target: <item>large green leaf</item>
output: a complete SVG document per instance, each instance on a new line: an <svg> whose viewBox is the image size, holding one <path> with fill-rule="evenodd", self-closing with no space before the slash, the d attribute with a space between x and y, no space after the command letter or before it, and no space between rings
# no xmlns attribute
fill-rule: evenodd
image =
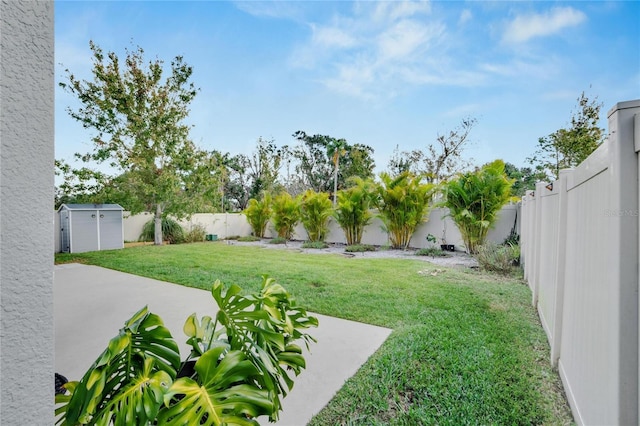
<svg viewBox="0 0 640 426"><path fill-rule="evenodd" d="M254 418L263 415L272 415L275 408L268 391L257 386L254 378L259 374L257 368L248 360L242 351L230 351L220 360L224 348L218 347L203 354L196 363L195 368L198 373L198 381L188 378L181 378L175 381L164 397L165 406L158 415L158 424L205 425L258 425Z"/></svg>
<svg viewBox="0 0 640 426"><path fill-rule="evenodd" d="M71 393L68 399L60 398L56 401L65 405L58 410L62 415L57 422L63 425L90 424L107 424L112 421L124 425L131 418L129 413L134 413L142 421L153 419L162 401L162 395L168 388L175 376L180 363L180 358L177 345L159 317L149 312L146 306L128 320L117 336L111 339L108 346L86 373L80 381L67 386Z"/></svg>

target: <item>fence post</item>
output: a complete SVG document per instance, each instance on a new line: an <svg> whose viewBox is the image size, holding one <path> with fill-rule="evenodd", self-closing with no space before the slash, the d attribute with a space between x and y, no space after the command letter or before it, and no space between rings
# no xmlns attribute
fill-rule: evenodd
<svg viewBox="0 0 640 426"><path fill-rule="evenodd" d="M619 366L620 394L620 422L627 424L638 424L638 254L638 205L638 144L633 140L635 156L631 156L625 148L634 138L635 131L634 126L636 118L640 111L640 100L617 103L608 113L610 136L616 138L615 150L617 167L613 171L619 183L613 189L614 199L618 204L620 210L613 218L616 222L619 256L618 270L619 288L619 334L620 356Z"/></svg>
<svg viewBox="0 0 640 426"><path fill-rule="evenodd" d="M640 111L634 115L633 137L634 143L634 149L637 156L637 165L638 175L640 178ZM638 339L639 348L638 349L638 379L637 383L638 397L637 405L638 417L640 417L640 336L639 334ZM640 213L640 183L638 186L638 202L636 205L637 210L635 211ZM640 235L638 237L638 264L640 264ZM639 298L640 296L640 269L638 272L638 278ZM640 234L640 214L638 214L638 229ZM638 332L640 335L640 312L639 312ZM640 310L640 299L638 305Z"/></svg>
<svg viewBox="0 0 640 426"><path fill-rule="evenodd" d="M534 205L535 207L534 196L534 191L528 190L523 198L522 211L522 229L521 240L522 252L524 255L524 277L530 286L532 272L533 258L531 247L533 246L532 240L533 236L532 223L535 216Z"/></svg>
<svg viewBox="0 0 640 426"><path fill-rule="evenodd" d="M534 242L533 251L534 266L532 272L532 282L529 283L532 291L532 305L537 308L539 295L540 259L542 251L540 236L544 225L542 221L542 199L541 195L547 183L541 182L536 183L535 195L536 199L534 216L533 221L533 236L532 241Z"/></svg>
<svg viewBox="0 0 640 426"><path fill-rule="evenodd" d="M568 208L567 201L568 196L567 191L567 180L572 169L562 169L559 178L555 183L558 187L558 203L557 246L557 259L555 275L555 303L553 309L553 329L551 333L550 350L550 359L552 367L557 367L561 351L562 324L564 297L564 290L566 265L566 249Z"/></svg>

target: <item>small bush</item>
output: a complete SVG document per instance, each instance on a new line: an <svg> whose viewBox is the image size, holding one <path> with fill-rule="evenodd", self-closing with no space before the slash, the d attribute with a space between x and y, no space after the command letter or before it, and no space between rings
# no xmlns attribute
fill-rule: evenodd
<svg viewBox="0 0 640 426"><path fill-rule="evenodd" d="M264 237L266 227L272 213L271 200L271 196L266 192L262 200L250 199L248 207L243 211L252 229L253 234L257 237Z"/></svg>
<svg viewBox="0 0 640 426"><path fill-rule="evenodd" d="M196 224L192 226L190 231L184 234L184 242L187 243L204 242L206 235L206 230L204 226L200 224Z"/></svg>
<svg viewBox="0 0 640 426"><path fill-rule="evenodd" d="M480 266L483 270L505 274L510 273L519 260L520 254L520 247L516 245L498 245L492 242L490 242L483 245L479 246L476 254L476 258Z"/></svg>
<svg viewBox="0 0 640 426"><path fill-rule="evenodd" d="M171 244L177 244L184 241L184 232L182 226L177 222L170 218L166 217L162 219L162 233L163 241L167 241ZM146 222L138 241L154 241L155 231L155 222L153 218L150 221Z"/></svg>
<svg viewBox="0 0 640 426"><path fill-rule="evenodd" d="M363 244L354 244L346 247L344 251L352 253L355 252L359 252L376 251L376 250L375 246L371 245Z"/></svg>
<svg viewBox="0 0 640 426"><path fill-rule="evenodd" d="M248 236L237 237L234 239L240 242L252 242L261 241L261 238L252 235Z"/></svg>
<svg viewBox="0 0 640 426"><path fill-rule="evenodd" d="M425 248L417 250L415 254L420 256L441 257L448 257L449 255L445 252L442 250L435 247L431 247L429 248Z"/></svg>
<svg viewBox="0 0 640 426"><path fill-rule="evenodd" d="M288 192L282 192L272 200L272 218L273 226L279 237L286 239L286 240L291 239L294 232L294 228L300 220L300 216L301 196L293 197Z"/></svg>
<svg viewBox="0 0 640 426"><path fill-rule="evenodd" d="M329 247L330 246L326 243L322 241L307 241L302 244L302 248L315 249L324 249Z"/></svg>
<svg viewBox="0 0 640 426"><path fill-rule="evenodd" d="M329 219L332 215L333 210L332 203L329 198L329 194L322 192L318 193L310 189L303 194L300 209L300 219L308 235L309 240L313 242L324 240L329 230Z"/></svg>
<svg viewBox="0 0 640 426"><path fill-rule="evenodd" d="M275 237L268 242L271 244L285 244L287 243L287 239L282 237Z"/></svg>
<svg viewBox="0 0 640 426"><path fill-rule="evenodd" d="M515 232L512 230L508 237L507 236L502 244L502 245L507 246L505 245L510 245L515 246L519 245L520 235Z"/></svg>
<svg viewBox="0 0 640 426"><path fill-rule="evenodd" d="M232 235L234 236L229 236L224 239L226 240L240 240L240 238L243 238L238 235ZM252 238L254 238L253 235ZM256 236L255 238L257 238Z"/></svg>

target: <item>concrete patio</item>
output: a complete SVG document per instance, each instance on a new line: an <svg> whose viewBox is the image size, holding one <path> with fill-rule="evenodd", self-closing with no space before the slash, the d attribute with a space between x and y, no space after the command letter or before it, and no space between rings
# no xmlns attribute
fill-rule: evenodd
<svg viewBox="0 0 640 426"><path fill-rule="evenodd" d="M199 318L205 315L215 316L216 306L209 292L98 267L78 264L66 264L55 266L54 299L55 341L55 370L70 380L79 380L128 318L143 306L148 305L150 311L160 315L180 347L181 357L185 358L188 352L182 328L187 317L195 312ZM284 400L283 408L278 425L295 426L304 425L323 408L341 387L380 346L392 331L385 328L314 314L319 320L319 328L309 331L319 342L311 346L311 353L305 353L307 367L295 381L295 387ZM260 280L256 274L256 284Z"/></svg>

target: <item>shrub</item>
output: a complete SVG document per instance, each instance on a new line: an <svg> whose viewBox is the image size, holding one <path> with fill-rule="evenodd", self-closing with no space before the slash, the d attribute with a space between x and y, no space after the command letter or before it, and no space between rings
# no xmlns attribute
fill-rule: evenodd
<svg viewBox="0 0 640 426"><path fill-rule="evenodd" d="M438 248L434 247L429 247L431 248L424 248L417 250L415 254L420 256L441 257L448 257L449 255L444 251Z"/></svg>
<svg viewBox="0 0 640 426"><path fill-rule="evenodd" d="M252 230L254 236L264 238L267 224L272 214L271 201L271 196L266 192L261 202L256 199L250 199L248 207L243 211Z"/></svg>
<svg viewBox="0 0 640 426"><path fill-rule="evenodd" d="M344 233L348 245L360 244L364 228L371 221L372 215L369 209L374 198L372 184L370 181L365 181L359 178L353 179L354 185L346 189L338 191L337 196L337 205L334 211L334 216Z"/></svg>
<svg viewBox="0 0 640 426"><path fill-rule="evenodd" d="M204 242L206 237L206 230L204 226L200 224L196 224L192 226L190 231L184 234L184 243Z"/></svg>
<svg viewBox="0 0 640 426"><path fill-rule="evenodd" d="M271 278L263 276L262 290L257 294L242 296L240 287L236 285L227 288L217 280L210 291L219 309L216 319L206 316L200 321L193 313L186 321L183 329L191 349L189 356L182 362L177 344L159 316L152 313L145 307L132 316L80 380L66 383L65 387L70 393L56 395L56 414L61 424L162 424L217 425L230 424L257 425L256 416L267 415L270 421L277 421L282 399L293 386L293 375L297 376L305 366L302 350L295 342L302 341L308 344L314 340L305 330L318 325L317 319L295 304L289 293Z"/></svg>
<svg viewBox="0 0 640 426"><path fill-rule="evenodd" d="M184 231L181 225L173 219L167 217L163 217L161 222L163 239L171 244L177 244L184 241ZM152 219L144 224L139 240L145 242L154 241L155 231L155 224L154 219Z"/></svg>
<svg viewBox="0 0 640 426"><path fill-rule="evenodd" d="M271 244L286 244L287 240L288 241L286 238L280 237L274 237L276 238L272 238L269 242Z"/></svg>
<svg viewBox="0 0 640 426"><path fill-rule="evenodd" d="M238 241L241 242L253 242L260 241L261 239L261 238L254 236L243 236L241 237L234 238Z"/></svg>
<svg viewBox="0 0 640 426"><path fill-rule="evenodd" d="M332 204L329 198L329 194L322 192L318 193L310 189L303 193L300 210L301 216L301 221L308 235L309 240L313 242L320 241L324 241L329 229L329 219L332 214Z"/></svg>
<svg viewBox="0 0 640 426"><path fill-rule="evenodd" d="M505 245L519 245L520 237L520 235L512 229L512 230L509 235L505 239L502 244Z"/></svg>
<svg viewBox="0 0 640 426"><path fill-rule="evenodd" d="M302 244L302 248L315 249L324 249L329 247L329 246L326 242L322 241L307 241Z"/></svg>
<svg viewBox="0 0 640 426"><path fill-rule="evenodd" d="M459 229L469 253L476 253L478 246L484 244L488 231L495 223L499 211L510 200L510 190L512 183L507 177L504 171L504 162L497 160L484 166L479 170L463 174L445 184L444 189L445 201L443 205L449 208L451 217Z"/></svg>
<svg viewBox="0 0 640 426"><path fill-rule="evenodd" d="M361 252L376 251L376 250L375 246L371 245L361 244L353 244L355 245L350 245L346 247L345 248L345 252L351 252L349 253L357 252Z"/></svg>
<svg viewBox="0 0 640 426"><path fill-rule="evenodd" d="M287 240L291 239L295 227L300 220L300 209L301 201L300 197L293 197L286 192L282 192L272 200L273 209L272 216L273 224L278 236Z"/></svg>
<svg viewBox="0 0 640 426"><path fill-rule="evenodd" d="M514 269L514 265L519 264L520 251L520 247L516 245L498 245L492 242L489 242L483 245L477 247L476 258L480 266L484 270L504 274L508 274Z"/></svg>
<svg viewBox="0 0 640 426"><path fill-rule="evenodd" d="M380 174L381 182L377 187L379 215L384 225L384 229L389 235L390 242L394 248L406 249L409 245L412 236L418 226L426 220L433 191L434 185L421 182L421 177L415 176L408 172L404 172L395 177L385 173Z"/></svg>

